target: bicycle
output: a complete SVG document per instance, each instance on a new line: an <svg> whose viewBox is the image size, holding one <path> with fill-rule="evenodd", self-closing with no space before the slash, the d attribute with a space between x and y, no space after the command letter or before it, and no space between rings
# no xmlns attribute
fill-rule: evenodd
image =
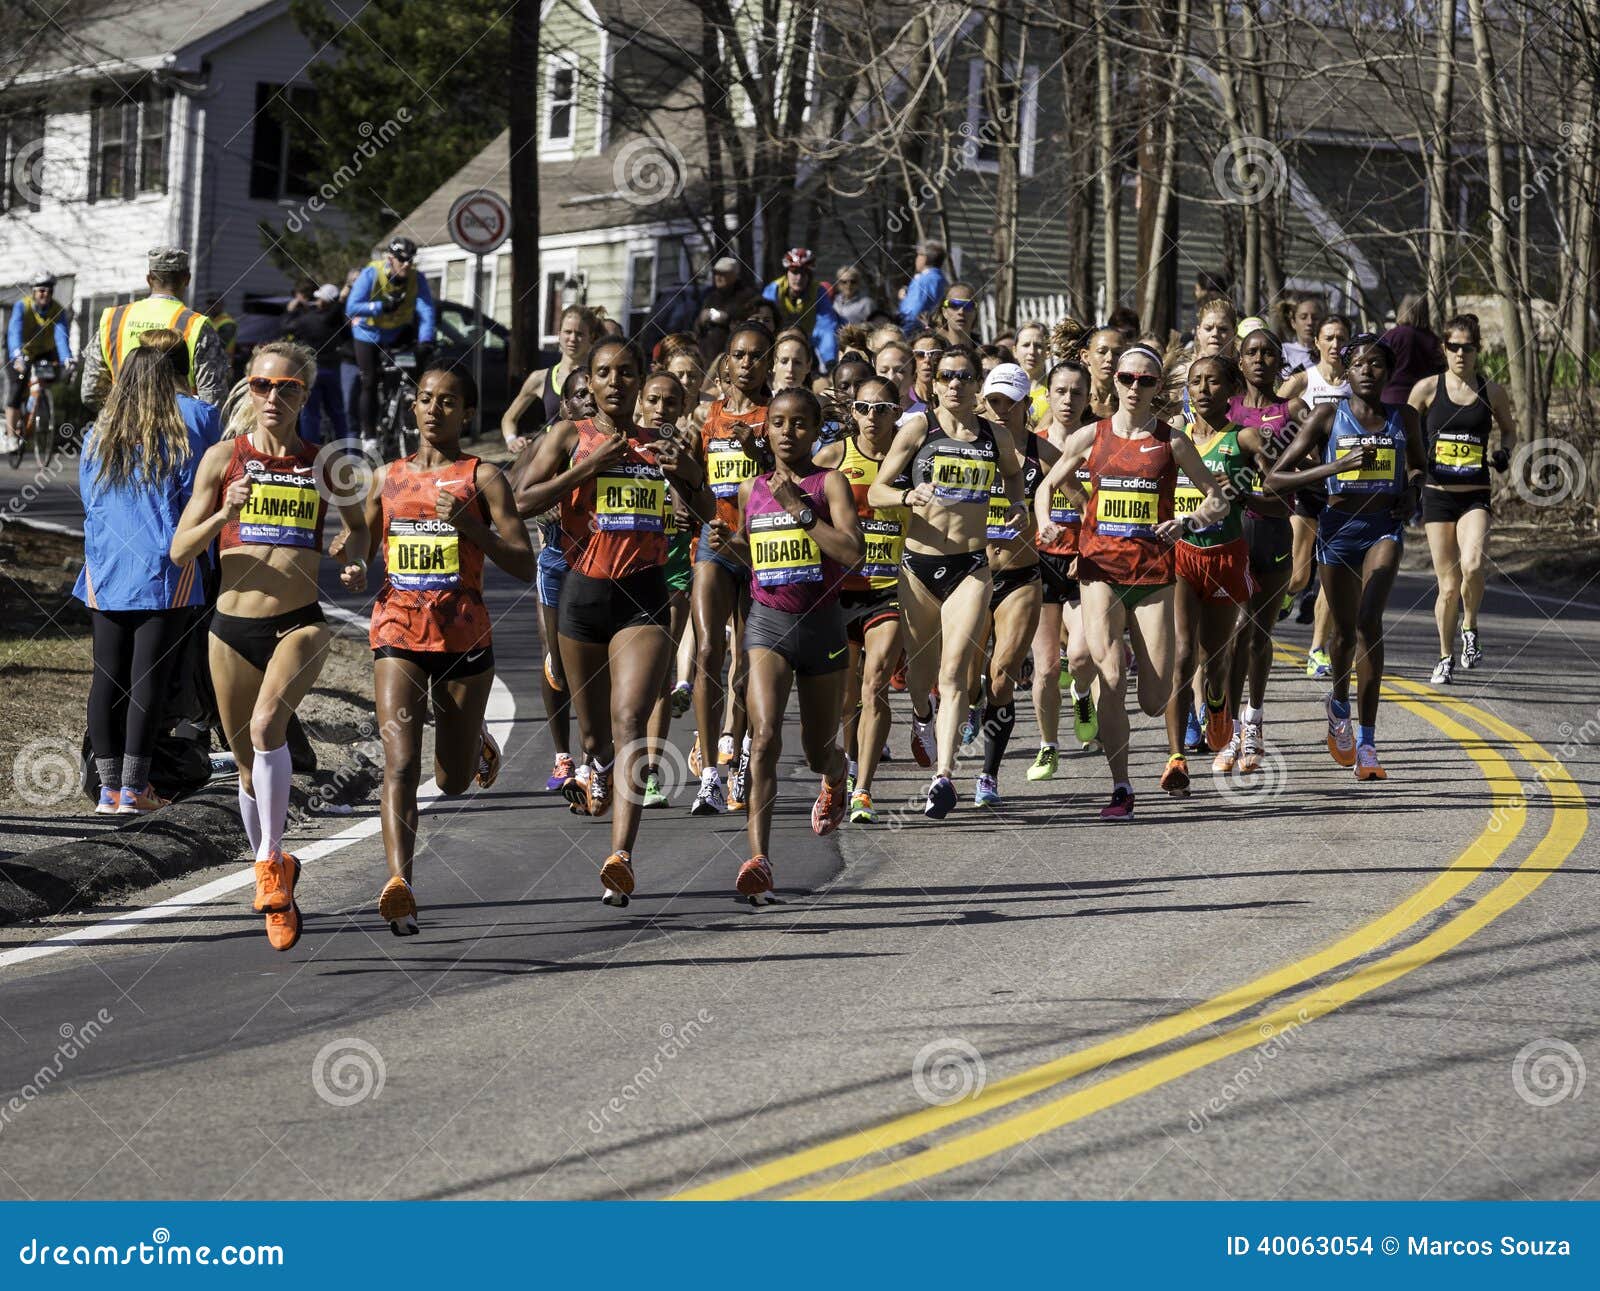
<svg viewBox="0 0 1600 1291"><path fill-rule="evenodd" d="M21 430L8 455L12 468L20 468L27 448L31 443L36 464L42 470L51 464L59 446L50 387L60 378L60 365L56 361L40 359L30 364L29 393L24 407Z"/></svg>
<svg viewBox="0 0 1600 1291"><path fill-rule="evenodd" d="M417 355L411 350L380 351L378 432L380 448L385 461L396 460L416 453L421 436L411 416L410 406L416 395L415 373L418 365Z"/></svg>

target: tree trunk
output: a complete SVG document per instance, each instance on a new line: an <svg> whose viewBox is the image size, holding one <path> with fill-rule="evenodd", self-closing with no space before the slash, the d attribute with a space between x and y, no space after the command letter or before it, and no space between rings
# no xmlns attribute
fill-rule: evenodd
<svg viewBox="0 0 1600 1291"><path fill-rule="evenodd" d="M1268 114L1266 89L1261 60L1262 52L1258 38L1259 23L1258 0L1245 0L1240 9L1243 59L1242 79L1252 132L1259 140L1272 141L1273 134ZM1279 230L1275 217L1280 197L1276 181L1278 172L1274 168L1269 194L1251 208L1255 212L1260 278L1249 277L1250 283L1264 283L1266 300L1247 308L1247 313L1253 314L1280 300L1283 292L1283 278L1279 248Z"/></svg>
<svg viewBox="0 0 1600 1291"><path fill-rule="evenodd" d="M1093 251L1094 209L1089 194L1089 178L1094 172L1094 142L1086 130L1070 130L1062 153L1067 251L1063 268L1069 313L1085 324L1093 322ZM1068 120L1082 122L1091 121L1097 99L1097 68L1094 61L1083 58L1080 41L1085 31L1081 15L1081 0L1065 0L1059 17L1062 93Z"/></svg>
<svg viewBox="0 0 1600 1291"><path fill-rule="evenodd" d="M1447 264L1450 214L1449 175L1453 129L1453 99L1455 60L1455 28L1457 0L1437 0L1435 19L1437 34L1435 53L1436 66L1431 106L1430 137L1426 162L1428 221L1426 278L1429 315L1437 323L1449 316L1451 291Z"/></svg>
<svg viewBox="0 0 1600 1291"><path fill-rule="evenodd" d="M1467 0L1471 26L1486 152L1492 272L1501 301L1502 321L1505 333L1512 399L1532 438L1540 438L1542 426L1533 397L1530 362L1522 312L1518 305L1514 257L1507 220L1509 209L1498 101L1494 53L1484 10L1484 0Z"/></svg>
<svg viewBox="0 0 1600 1291"><path fill-rule="evenodd" d="M1242 115L1236 87L1235 69L1231 53L1233 34L1228 19L1226 0L1211 0L1212 25L1218 49L1217 74L1222 100L1222 112L1228 140L1228 156L1223 173L1235 174L1234 167L1249 155ZM1246 315L1255 312L1258 295L1260 231L1259 204L1236 198L1240 208L1238 214L1243 227L1243 270L1240 283L1242 304Z"/></svg>
<svg viewBox="0 0 1600 1291"><path fill-rule="evenodd" d="M540 348L542 292L539 251L540 213L538 162L538 113L540 0L516 0L511 12L508 97L509 173L510 177L512 300L508 369L514 389L534 366Z"/></svg>
<svg viewBox="0 0 1600 1291"><path fill-rule="evenodd" d="M1019 62L1015 77L1008 68L1007 0L993 0L984 20L983 58L985 110L998 135L994 222L992 241L997 326L1007 329L1015 323L1016 291L1015 250L1017 239L1022 66ZM1025 32L1021 56L1026 58Z"/></svg>
<svg viewBox="0 0 1600 1291"><path fill-rule="evenodd" d="M1097 78L1095 110L1101 206L1101 228L1103 243L1103 281L1106 297L1103 316L1107 316L1120 304L1120 201L1121 175L1116 163L1116 140L1113 110L1113 65L1108 25L1110 5L1107 0L1094 0L1095 47Z"/></svg>
<svg viewBox="0 0 1600 1291"><path fill-rule="evenodd" d="M1148 237L1148 249L1143 254L1143 293L1140 312L1145 329L1162 335L1178 326L1175 277L1177 237L1176 202L1177 112L1188 56L1190 9L1189 0L1176 0L1173 25L1163 22L1161 33L1172 52L1162 77L1167 83L1161 118L1160 139L1152 174L1154 191L1147 234L1141 203L1141 234ZM1152 59L1151 67L1160 66Z"/></svg>

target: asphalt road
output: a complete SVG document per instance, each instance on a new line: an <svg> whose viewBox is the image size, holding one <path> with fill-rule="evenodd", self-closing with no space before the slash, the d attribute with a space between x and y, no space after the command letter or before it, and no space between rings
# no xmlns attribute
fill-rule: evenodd
<svg viewBox="0 0 1600 1291"><path fill-rule="evenodd" d="M271 953L234 870L215 871L38 929L0 929L0 1197L610 1197L804 1195L919 1197L1600 1197L1600 1090L1584 1084L1600 1053L1596 854L1587 807L1600 777L1600 610L1495 589L1484 618L1485 666L1442 694L1431 689L1431 583L1407 575L1395 594L1380 741L1390 780L1360 787L1322 749L1318 687L1289 662L1275 670L1268 696L1269 776L1250 793L1200 777L1193 799L1157 800L1161 740L1143 718L1135 723L1136 824L1102 826L1103 761L1071 757L1054 783L1025 784L1035 728L1025 705L1001 783L1009 805L927 823L910 806L920 785L899 723L878 799L894 818L817 841L806 827L812 783L785 774L773 852L783 904L754 912L731 893L744 846L742 817L697 821L679 804L647 815L638 855L641 898L621 912L597 902L608 825L576 819L542 790L550 753L539 717L533 600L502 579L492 584L507 760L496 787L426 814L418 867L424 935L394 940L374 912L384 869L376 836L320 845L301 882L307 934L292 954ZM151 921L138 912L170 898L180 913Z"/></svg>

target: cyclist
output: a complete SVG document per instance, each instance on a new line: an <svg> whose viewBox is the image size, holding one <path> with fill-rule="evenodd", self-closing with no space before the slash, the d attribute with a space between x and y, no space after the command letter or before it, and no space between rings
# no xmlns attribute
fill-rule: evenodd
<svg viewBox="0 0 1600 1291"><path fill-rule="evenodd" d="M232 385L226 353L217 331L203 314L188 309L181 300L191 281L189 252L177 247L156 247L147 252L148 297L104 309L84 353L80 389L83 405L93 412L101 406L126 356L134 350L140 334L151 329L169 329L179 333L187 350L188 392L215 406L222 406Z"/></svg>
<svg viewBox="0 0 1600 1291"><path fill-rule="evenodd" d="M71 350L66 311L54 298L56 277L47 271L39 271L31 280L29 294L18 299L13 306L7 331L8 385L6 404L6 427L8 444L14 444L21 432L22 410L27 397L33 362L53 356L64 370L71 362Z"/></svg>
<svg viewBox="0 0 1600 1291"><path fill-rule="evenodd" d="M819 361L824 368L831 367L837 356L837 319L834 313L831 296L826 287L814 280L815 254L807 248L797 247L788 250L783 258L784 276L768 284L763 293L764 299L772 303L778 314L780 331L792 328L808 333Z"/></svg>
<svg viewBox="0 0 1600 1291"><path fill-rule="evenodd" d="M417 246L411 238L399 236L390 241L382 256L370 262L358 275L346 301L345 311L351 322L356 361L359 371L358 424L364 452L377 449L379 352L405 348L412 343L413 324L418 367L425 368L436 335L436 310L430 287L423 275L413 269Z"/></svg>

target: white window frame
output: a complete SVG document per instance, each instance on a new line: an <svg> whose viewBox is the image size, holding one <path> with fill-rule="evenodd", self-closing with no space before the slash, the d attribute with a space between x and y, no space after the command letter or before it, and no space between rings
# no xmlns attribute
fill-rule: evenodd
<svg viewBox="0 0 1600 1291"><path fill-rule="evenodd" d="M635 310L648 310L655 300L660 268L660 259L657 242L653 240L630 246L626 257L622 321L626 324L631 323L631 317ZM651 260L651 275L647 298L642 302L636 301L633 296L636 262L645 256Z"/></svg>
<svg viewBox="0 0 1600 1291"><path fill-rule="evenodd" d="M540 348L548 348L556 345L558 339L553 327L558 321L561 310L559 306L555 309L553 316L546 317L547 294L546 290L549 279L557 273L583 281L577 270L578 255L576 248L565 252L547 250L541 247L539 259L540 278L539 291L540 327Z"/></svg>
<svg viewBox="0 0 1600 1291"><path fill-rule="evenodd" d="M992 174L998 171L998 162L981 159L978 137L985 111L983 100L985 59L972 57L969 61L969 68L966 124L969 132L965 163L966 168L981 173ZM1030 178L1034 175L1037 130L1039 67L1029 63L1022 72L1021 109L1018 155L1019 178ZM1009 65L1015 70L1015 60Z"/></svg>
<svg viewBox="0 0 1600 1291"><path fill-rule="evenodd" d="M569 158L576 155L579 129L579 119L581 71L577 59L566 53L553 53L548 56L546 62L544 105L541 122L541 135L544 158ZM551 135L551 127L555 110L559 106L554 95L554 82L559 71L570 71L572 79L570 100L563 100L569 111L569 133L559 137Z"/></svg>

